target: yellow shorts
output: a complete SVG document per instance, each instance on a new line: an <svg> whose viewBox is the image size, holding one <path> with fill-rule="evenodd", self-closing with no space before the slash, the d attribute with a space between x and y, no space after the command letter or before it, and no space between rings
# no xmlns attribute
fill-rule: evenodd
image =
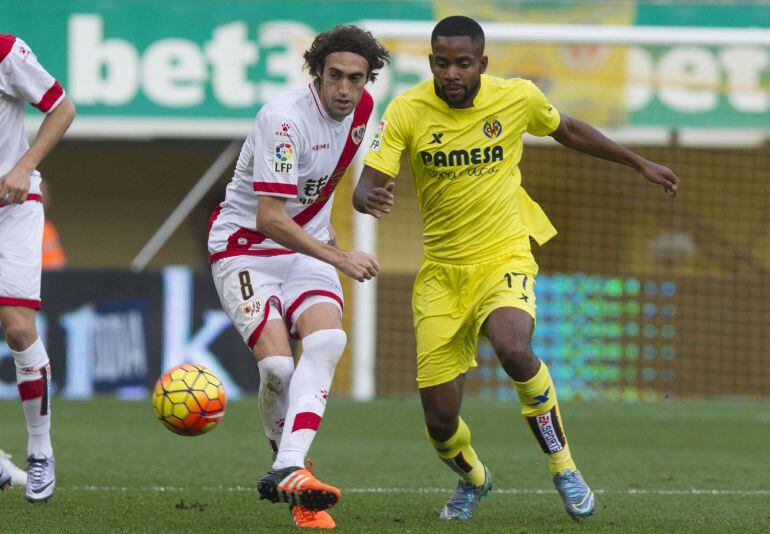
<svg viewBox="0 0 770 534"><path fill-rule="evenodd" d="M477 366L476 357L479 333L486 319L493 310L503 307L512 307L524 310L535 319L535 295L533 290L538 267L530 252L523 255L505 257L478 264L458 265L437 262L424 259L414 285L412 304L417 346L417 379L419 389L448 382L472 368Z"/></svg>

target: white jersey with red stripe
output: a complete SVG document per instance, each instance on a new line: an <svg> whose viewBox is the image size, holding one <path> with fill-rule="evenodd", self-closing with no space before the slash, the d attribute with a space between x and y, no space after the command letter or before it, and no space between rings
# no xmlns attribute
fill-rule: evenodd
<svg viewBox="0 0 770 534"><path fill-rule="evenodd" d="M209 259L212 263L223 258L242 255L261 256L273 256L293 253L256 230L257 200L259 195L275 196L287 199L285 211L313 237L324 242L330 238L328 233L334 189L352 160L362 140L373 105L372 97L365 90L355 110L342 121L336 121L326 113L315 86L312 82L305 86L286 91L271 99L258 113L250 132L243 145L232 180L227 187L225 199L212 215L208 241Z"/></svg>
<svg viewBox="0 0 770 534"><path fill-rule="evenodd" d="M25 102L28 102L44 113L49 113L61 102L65 95L61 86L39 63L35 55L24 41L12 35L0 33L0 176L6 174L29 148L28 140L24 127ZM41 177L36 169L30 177L30 194L39 198Z"/></svg>

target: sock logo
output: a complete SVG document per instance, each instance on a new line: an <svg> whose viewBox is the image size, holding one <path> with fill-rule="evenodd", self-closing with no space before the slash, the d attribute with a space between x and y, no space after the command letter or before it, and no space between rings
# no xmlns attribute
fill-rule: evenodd
<svg viewBox="0 0 770 534"><path fill-rule="evenodd" d="M551 387L549 386L542 395L537 395L533 397L536 401L537 402L532 403L528 403L528 406L535 406L546 403L549 399L549 394Z"/></svg>
<svg viewBox="0 0 770 534"><path fill-rule="evenodd" d="M453 458L442 458L442 461L448 466L455 472L461 476L466 475L474 468L465 460L461 451Z"/></svg>
<svg viewBox="0 0 770 534"><path fill-rule="evenodd" d="M566 442L562 428L554 407L549 411L543 414L527 418L531 428L537 439L543 451L548 454L558 452L563 450Z"/></svg>

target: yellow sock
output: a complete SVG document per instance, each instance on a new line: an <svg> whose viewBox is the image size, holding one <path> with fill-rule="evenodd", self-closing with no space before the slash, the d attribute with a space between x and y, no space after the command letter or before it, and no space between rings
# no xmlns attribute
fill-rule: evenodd
<svg viewBox="0 0 770 534"><path fill-rule="evenodd" d="M541 365L536 375L526 382L514 382L522 407L522 413L528 422L543 451L548 455L550 471L555 474L565 469L572 471L577 469L572 459L563 428L554 385L545 363L541 361Z"/></svg>
<svg viewBox="0 0 770 534"><path fill-rule="evenodd" d="M450 468L458 474L463 481L480 487L485 482L485 470L483 465L479 460L474 450L470 445L471 433L465 422L460 417L457 431L450 439L444 442L435 441L429 434L428 438L440 459L446 463Z"/></svg>

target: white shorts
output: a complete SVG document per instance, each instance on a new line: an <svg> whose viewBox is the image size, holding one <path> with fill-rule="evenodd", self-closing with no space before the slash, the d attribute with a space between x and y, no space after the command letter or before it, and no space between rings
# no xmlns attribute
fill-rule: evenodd
<svg viewBox="0 0 770 534"><path fill-rule="evenodd" d="M336 305L341 313L344 305L340 282L335 267L301 253L267 257L242 255L223 259L212 263L213 280L223 308L248 346L252 349L268 320L283 319L290 335L296 339L296 323L300 315L312 305L321 302L329 302Z"/></svg>
<svg viewBox="0 0 770 534"><path fill-rule="evenodd" d="M27 201L21 204L16 204L0 207L0 305L25 307L39 309L41 305L40 296L42 253L42 237L44 222L43 205L38 201Z"/></svg>

